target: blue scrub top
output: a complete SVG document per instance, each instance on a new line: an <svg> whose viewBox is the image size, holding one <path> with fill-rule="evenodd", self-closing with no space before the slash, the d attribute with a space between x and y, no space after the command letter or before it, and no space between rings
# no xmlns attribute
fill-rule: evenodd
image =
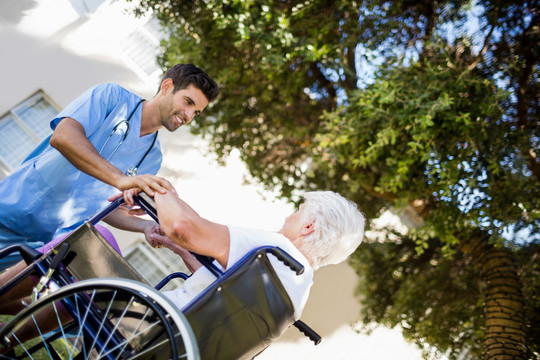
<svg viewBox="0 0 540 360"><path fill-rule="evenodd" d="M107 198L120 191L78 170L55 149L49 145L50 136L42 142L12 174L0 182L0 247L16 243L24 242L33 247L39 246L56 237L71 231L107 206L108 202ZM75 119L84 127L87 137L97 150L101 150L116 124L127 118L141 98L116 84L102 84L89 89L70 104L50 123L53 131L63 117L69 117ZM137 165L151 145L155 134L140 136L142 104L137 108L130 121L130 129L126 138L108 161L123 172L129 168ZM156 174L161 166L162 158L159 140L158 139L138 170L138 174ZM120 140L121 133L117 132L111 138L101 153L107 159Z"/></svg>

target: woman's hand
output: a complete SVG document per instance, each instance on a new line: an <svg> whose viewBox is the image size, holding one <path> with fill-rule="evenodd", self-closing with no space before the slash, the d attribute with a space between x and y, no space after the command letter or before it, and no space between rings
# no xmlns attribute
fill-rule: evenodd
<svg viewBox="0 0 540 360"><path fill-rule="evenodd" d="M161 228L156 223L156 227L149 227L147 232L146 230L145 233L147 242L154 248L166 248L172 251L181 257L188 269L192 272L194 272L202 266L198 261L191 253L174 242L164 234Z"/></svg>
<svg viewBox="0 0 540 360"><path fill-rule="evenodd" d="M158 223L152 226L148 226L144 231L145 237L147 242L154 248L161 248L166 247L172 242L163 232Z"/></svg>

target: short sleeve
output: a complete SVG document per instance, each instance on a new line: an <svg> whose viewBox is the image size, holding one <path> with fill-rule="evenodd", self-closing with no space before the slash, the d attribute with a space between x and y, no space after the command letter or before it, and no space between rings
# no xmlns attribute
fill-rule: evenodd
<svg viewBox="0 0 540 360"><path fill-rule="evenodd" d="M309 295L309 291L313 282L313 269L310 265L306 257L293 245L291 241L281 234L273 232L248 229L229 226L230 242L229 255L227 269L237 262L245 255L253 249L263 246L277 246L286 252L298 261L304 266L304 273L300 275L296 275L293 271L272 255L268 256L273 267L286 290L295 308L295 319L299 318Z"/></svg>
<svg viewBox="0 0 540 360"><path fill-rule="evenodd" d="M63 118L68 117L72 118L80 123L84 127L87 138L97 129L98 129L117 103L121 95L123 88L117 84L107 83L98 85L89 89L74 100L51 121L50 126L54 130Z"/></svg>
<svg viewBox="0 0 540 360"><path fill-rule="evenodd" d="M262 231L229 226L230 242L229 254L227 266L227 269L231 267L250 251L258 247L265 246L280 246L283 250L296 251L296 249L291 249L292 243L281 235L277 233L266 231Z"/></svg>

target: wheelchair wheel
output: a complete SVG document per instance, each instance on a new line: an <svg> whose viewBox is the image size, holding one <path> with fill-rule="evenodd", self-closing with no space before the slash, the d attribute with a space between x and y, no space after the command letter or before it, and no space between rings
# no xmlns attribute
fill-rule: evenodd
<svg viewBox="0 0 540 360"><path fill-rule="evenodd" d="M138 282L122 279L90 279L71 284L45 296L29 306L11 319L0 331L0 359L157 359L200 359L194 335L184 316L172 303L153 288Z"/></svg>

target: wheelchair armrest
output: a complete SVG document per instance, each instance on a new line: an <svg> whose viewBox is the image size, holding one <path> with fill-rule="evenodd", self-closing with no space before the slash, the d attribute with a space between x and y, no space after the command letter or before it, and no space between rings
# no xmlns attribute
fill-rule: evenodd
<svg viewBox="0 0 540 360"><path fill-rule="evenodd" d="M172 273L167 276L162 280L154 287L156 290L160 290L172 280L176 278L180 278L184 280L186 280L190 276L182 272L175 272L173 273Z"/></svg>
<svg viewBox="0 0 540 360"><path fill-rule="evenodd" d="M301 320L298 320L294 322L294 326L313 342L316 345L320 344L321 340L322 340L321 336L317 334L317 333Z"/></svg>

